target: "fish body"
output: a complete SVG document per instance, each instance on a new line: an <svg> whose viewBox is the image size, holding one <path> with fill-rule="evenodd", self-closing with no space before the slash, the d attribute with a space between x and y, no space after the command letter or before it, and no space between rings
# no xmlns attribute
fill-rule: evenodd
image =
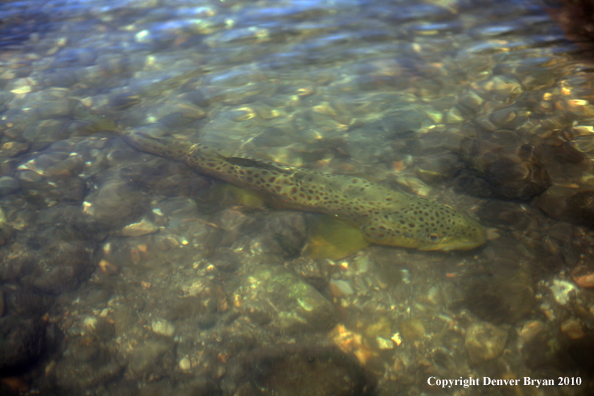
<svg viewBox="0 0 594 396"><path fill-rule="evenodd" d="M126 141L136 149L186 163L197 172L215 177L240 187L256 191L270 204L276 207L325 213L345 220L357 226L369 241L376 244L430 250L469 250L484 244L486 240L486 230L473 219L449 206L431 201L417 196L390 189L362 178L344 175L327 174L277 163L229 156L221 150L205 145L167 138L157 138L141 133L126 134Z"/></svg>

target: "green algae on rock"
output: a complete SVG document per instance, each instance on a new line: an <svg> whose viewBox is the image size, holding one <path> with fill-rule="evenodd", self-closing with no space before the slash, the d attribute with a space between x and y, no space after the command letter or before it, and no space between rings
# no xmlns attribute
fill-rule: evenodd
<svg viewBox="0 0 594 396"><path fill-rule="evenodd" d="M482 245L486 240L486 230L472 218L449 207L420 197L393 190L357 177L327 174L277 163L229 156L222 151L208 146L169 138L157 138L139 132L126 134L126 141L139 150L183 162L198 172L216 177L232 184L258 192L266 202L276 207L325 213L340 218L358 226L369 241L376 244L430 250L469 250Z"/></svg>

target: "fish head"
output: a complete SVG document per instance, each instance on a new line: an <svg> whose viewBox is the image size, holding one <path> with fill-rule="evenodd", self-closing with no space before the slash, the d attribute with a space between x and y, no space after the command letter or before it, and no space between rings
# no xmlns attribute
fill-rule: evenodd
<svg viewBox="0 0 594 396"><path fill-rule="evenodd" d="M486 232L483 226L470 217L444 205L435 206L431 205L428 207L414 210L402 209L377 213L362 227L362 231L369 241L376 244L412 248L423 250L470 250L483 245L486 241Z"/></svg>

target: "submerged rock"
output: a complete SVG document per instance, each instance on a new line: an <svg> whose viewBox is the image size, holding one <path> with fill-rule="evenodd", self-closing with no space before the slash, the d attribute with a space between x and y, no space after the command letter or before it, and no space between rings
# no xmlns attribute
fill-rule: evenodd
<svg viewBox="0 0 594 396"><path fill-rule="evenodd" d="M2 176L4 177L0 177L0 196L8 195L13 193L19 190L20 189L20 185L18 180L10 176Z"/></svg>
<svg viewBox="0 0 594 396"><path fill-rule="evenodd" d="M3 247L4 251L0 256L0 281L5 282L9 281L18 283L25 286L30 286L47 293L58 294L76 289L95 269L97 262L94 255L96 245L91 236L80 232L73 223L79 214L77 206L69 205L58 205L45 209L27 218L22 230L14 232L14 242Z"/></svg>
<svg viewBox="0 0 594 396"><path fill-rule="evenodd" d="M145 209L147 199L146 195L130 184L115 174L103 181L95 191L85 197L85 202L83 202L83 211L86 216L88 222L94 224L94 228L103 228L109 230L114 230L126 226L132 221L136 220Z"/></svg>
<svg viewBox="0 0 594 396"><path fill-rule="evenodd" d="M68 353L57 361L55 368L55 376L54 380L59 387L65 389L70 393L77 394L81 393L85 389L99 385L104 386L110 386L110 383L123 375L124 367L116 357L114 351L104 345L95 338L72 340Z"/></svg>
<svg viewBox="0 0 594 396"><path fill-rule="evenodd" d="M117 235L128 237L134 237L152 234L158 231L159 227L144 217L140 222L133 223L128 225L121 230Z"/></svg>
<svg viewBox="0 0 594 396"><path fill-rule="evenodd" d="M240 387L239 394L256 394L268 396L278 395L289 396L360 396L371 395L375 386L375 381L359 365L355 357L346 354L336 347L318 346L283 345L264 348L251 351L249 357L244 359L238 372L245 376L244 384Z"/></svg>
<svg viewBox="0 0 594 396"><path fill-rule="evenodd" d="M22 318L14 315L10 315L0 319L0 372L3 374L9 374L24 369L26 365L31 363L40 357L43 352L45 344L45 328L40 318Z"/></svg>
<svg viewBox="0 0 594 396"><path fill-rule="evenodd" d="M93 250L90 244L80 241L64 241L58 240L49 242L40 249L28 249L7 261L6 266L13 266L19 269L17 277L22 284L29 285L48 293L57 294L76 289L91 273L95 268L94 261L92 257ZM2 276L6 272L2 271Z"/></svg>
<svg viewBox="0 0 594 396"><path fill-rule="evenodd" d="M508 336L508 332L487 322L478 322L472 324L468 329L466 335L465 344L472 362L477 364L497 358L502 354L506 344Z"/></svg>
<svg viewBox="0 0 594 396"><path fill-rule="evenodd" d="M480 187L483 189L488 188L490 195L501 198L510 199L528 200L544 192L552 183L548 172L540 160L536 149L528 144L522 144L512 131L496 131L487 139L467 139L463 141L460 150L461 158L474 173L487 182ZM476 195L486 195L484 191L476 190L469 193Z"/></svg>
<svg viewBox="0 0 594 396"><path fill-rule="evenodd" d="M303 279L282 267L278 267L261 265L245 278L242 285L237 293L241 295L245 303L243 307L247 312L252 320L282 333L290 333L302 331L312 331L327 330L335 324L336 314L333 304L322 296L316 289L307 283Z"/></svg>
<svg viewBox="0 0 594 396"><path fill-rule="evenodd" d="M562 221L566 221L574 224L592 227L594 226L594 189L586 188L577 188L570 186L554 185L536 200L536 205L552 218Z"/></svg>

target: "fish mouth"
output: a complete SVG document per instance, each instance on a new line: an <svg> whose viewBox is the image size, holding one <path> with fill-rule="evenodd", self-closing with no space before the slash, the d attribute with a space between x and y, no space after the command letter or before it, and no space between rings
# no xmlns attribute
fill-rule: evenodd
<svg viewBox="0 0 594 396"><path fill-rule="evenodd" d="M444 247L440 249L446 251L455 250L471 250L479 247L483 245L486 241L486 239L478 242L463 242Z"/></svg>
<svg viewBox="0 0 594 396"><path fill-rule="evenodd" d="M484 232L480 239L472 241L461 242L453 244L449 246L443 248L441 249L447 251L454 250L466 250L464 251L472 250L481 246L485 244L487 240L486 232Z"/></svg>
<svg viewBox="0 0 594 396"><path fill-rule="evenodd" d="M465 251L474 249L479 247L486 243L487 240L486 231L481 232L480 238L475 240L463 241L459 241L448 243L444 240L441 244L429 245L419 248L419 250L429 251L436 250L450 251L453 250L463 250Z"/></svg>
<svg viewBox="0 0 594 396"><path fill-rule="evenodd" d="M463 242L447 245L443 245L437 246L431 245L424 247L417 248L420 250L425 251L434 251L439 250L443 251L462 250L471 250L480 247L486 242L484 241L480 242Z"/></svg>

